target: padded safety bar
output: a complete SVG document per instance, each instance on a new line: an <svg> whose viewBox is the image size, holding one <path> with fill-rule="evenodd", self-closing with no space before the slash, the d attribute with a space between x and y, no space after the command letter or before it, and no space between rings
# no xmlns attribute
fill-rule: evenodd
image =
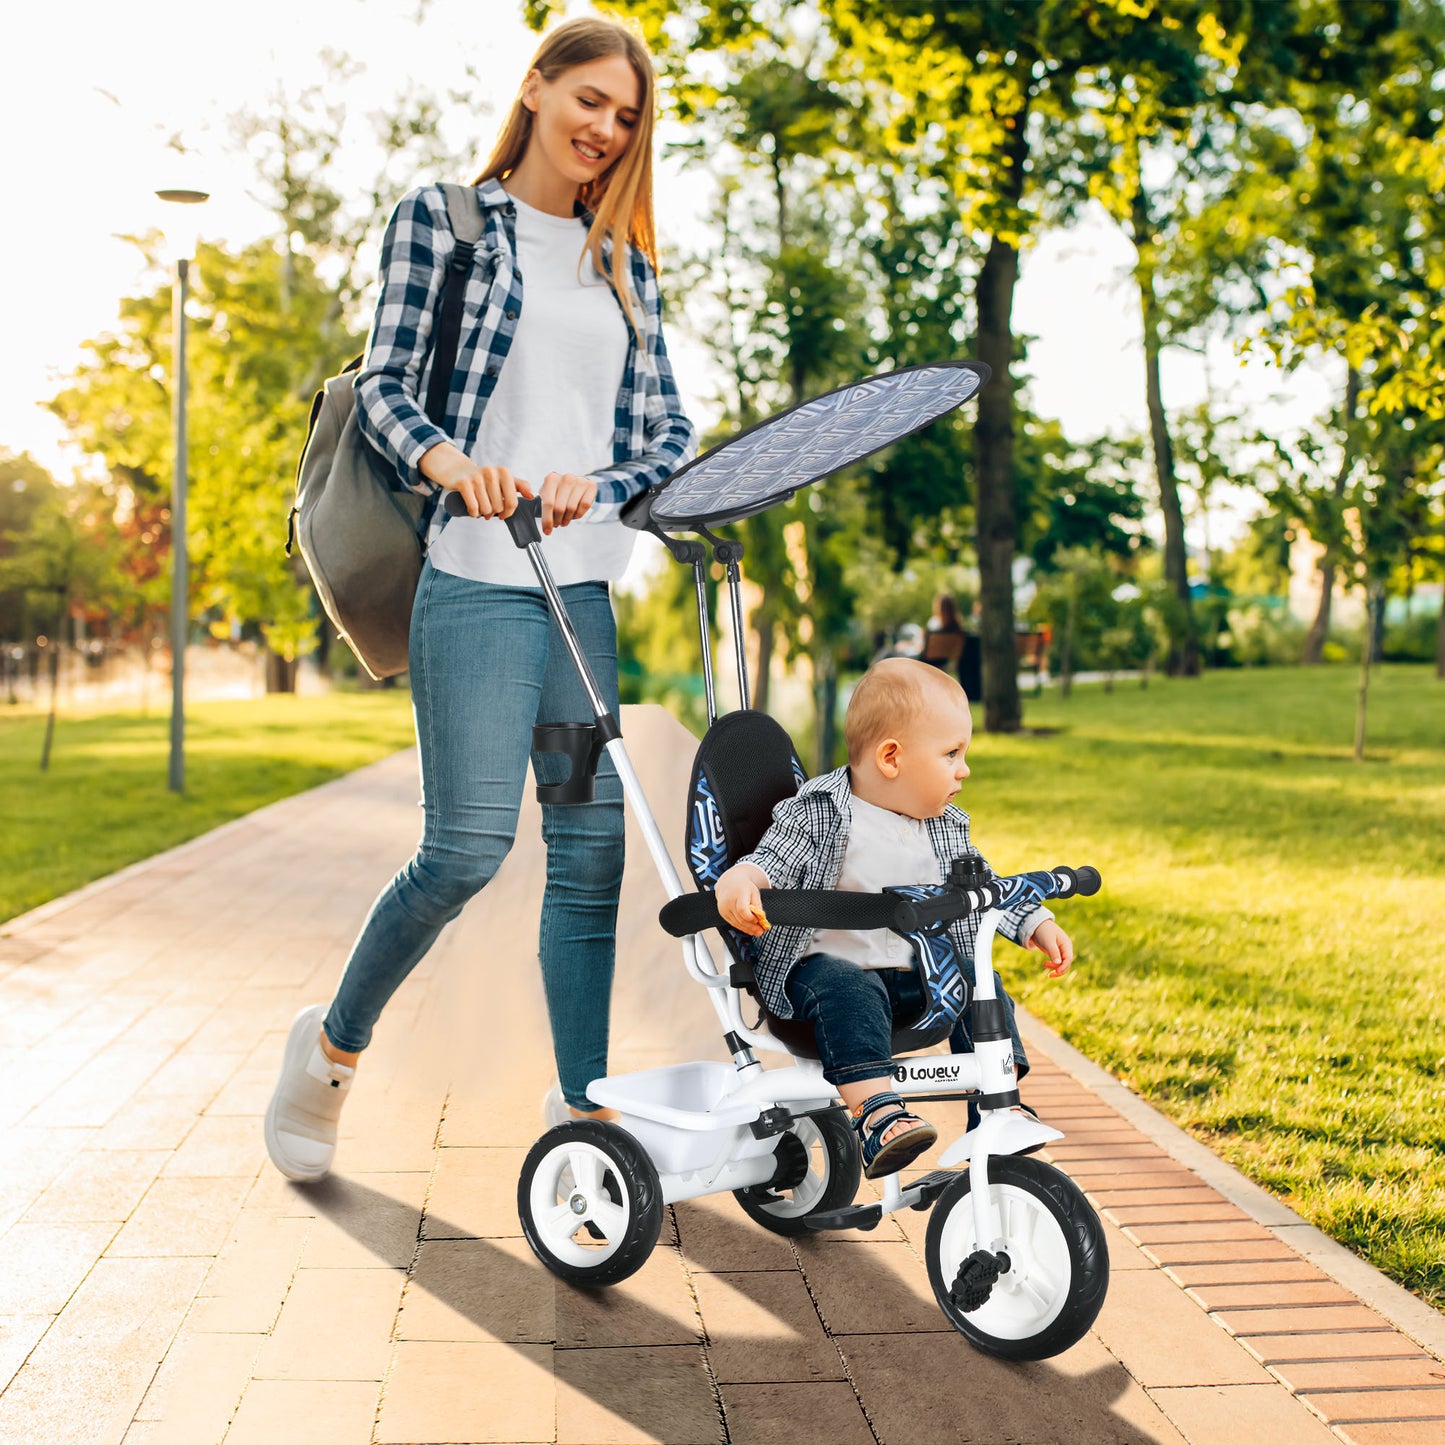
<svg viewBox="0 0 1445 1445"><path fill-rule="evenodd" d="M969 889L941 888L934 896L919 899L888 892L874 894L834 890L760 890L763 910L771 924L856 930L888 929L905 935L940 928L960 917L1013 901L1021 879L1029 880L1029 895L1035 898L1092 895L1099 890L1101 879L1096 869L1085 867L1075 869L1061 866L1049 872L998 878ZM684 895L666 903L659 913L662 928L674 937L684 937L723 925L712 891Z"/></svg>

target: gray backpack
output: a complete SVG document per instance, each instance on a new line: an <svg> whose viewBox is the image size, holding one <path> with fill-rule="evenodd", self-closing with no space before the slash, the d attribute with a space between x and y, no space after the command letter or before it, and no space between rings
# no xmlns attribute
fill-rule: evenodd
<svg viewBox="0 0 1445 1445"><path fill-rule="evenodd" d="M306 442L299 462L286 551L297 541L327 616L373 680L407 671L410 616L423 559L423 538L437 499L402 488L391 464L363 438L357 415L354 382L363 358L357 356L338 375L327 379L313 403ZM466 281L484 222L473 187L445 183L448 214L457 242L439 299L426 413L435 424L445 427L445 405L456 361Z"/></svg>

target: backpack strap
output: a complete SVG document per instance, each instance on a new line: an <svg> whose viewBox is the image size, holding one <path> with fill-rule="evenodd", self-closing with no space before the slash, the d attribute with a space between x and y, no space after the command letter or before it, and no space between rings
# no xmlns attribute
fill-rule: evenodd
<svg viewBox="0 0 1445 1445"><path fill-rule="evenodd" d="M439 300L439 316L436 327L433 360L425 410L428 417L438 426L444 426L445 408L456 363L466 281L483 228L483 218L475 187L443 182L441 186L446 198L449 220L456 238L456 246L450 259Z"/></svg>

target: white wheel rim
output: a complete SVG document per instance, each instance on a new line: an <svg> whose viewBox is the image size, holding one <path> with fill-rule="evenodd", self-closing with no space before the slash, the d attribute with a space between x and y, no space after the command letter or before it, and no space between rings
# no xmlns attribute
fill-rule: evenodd
<svg viewBox="0 0 1445 1445"><path fill-rule="evenodd" d="M1010 1259L1010 1269L998 1277L986 1303L963 1317L981 1332L999 1339L1020 1340L1037 1336L1059 1316L1069 1297L1072 1271L1067 1238L1055 1215L1031 1192L1012 1184L995 1182L989 1186L1000 1231L1000 1246ZM977 1250L972 1195L964 1193L955 1203L943 1225L939 1245L939 1269L945 1291L951 1287L964 1260Z"/></svg>
<svg viewBox="0 0 1445 1445"><path fill-rule="evenodd" d="M821 1131L811 1118L803 1117L791 1130L808 1151L808 1175L792 1190L777 1191L777 1202L767 1201L761 1207L770 1215L782 1218L797 1218L810 1212L822 1197L828 1185L832 1169L827 1143Z"/></svg>
<svg viewBox="0 0 1445 1445"><path fill-rule="evenodd" d="M559 1144L544 1155L533 1174L528 1196L531 1220L539 1241L559 1261L581 1268L594 1268L609 1259L620 1247L632 1213L629 1185L616 1160L604 1149L582 1140ZM606 1194L605 1183L610 1179L622 1197L622 1203L614 1203ZM605 1238L595 1240L583 1227L591 1222Z"/></svg>

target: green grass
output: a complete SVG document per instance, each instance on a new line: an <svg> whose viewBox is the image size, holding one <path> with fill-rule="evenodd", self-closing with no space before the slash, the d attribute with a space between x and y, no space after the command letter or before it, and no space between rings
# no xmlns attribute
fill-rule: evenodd
<svg viewBox="0 0 1445 1445"><path fill-rule="evenodd" d="M1053 695L1025 702L1030 736L977 735L962 799L982 851L1000 872L1061 862L1095 864L1105 879L1101 894L1057 909L1080 951L1072 977L1055 983L1010 948L998 952L1014 995L1064 1036L1314 1223L1439 1308L1445 1306L1445 985L1435 949L1445 918L1445 687L1428 668L1396 666L1375 674L1366 762L1352 762L1354 669L1218 672L1199 679L1076 689L1070 702Z"/></svg>
<svg viewBox="0 0 1445 1445"><path fill-rule="evenodd" d="M0 715L0 817L0 922L117 869L175 845L267 803L314 786L410 744L412 737L410 699L403 689L309 697L276 695L254 700L193 704L187 711L186 792L179 796L167 791L169 717L115 714L59 719L48 773L38 771L45 722L41 715Z"/></svg>

